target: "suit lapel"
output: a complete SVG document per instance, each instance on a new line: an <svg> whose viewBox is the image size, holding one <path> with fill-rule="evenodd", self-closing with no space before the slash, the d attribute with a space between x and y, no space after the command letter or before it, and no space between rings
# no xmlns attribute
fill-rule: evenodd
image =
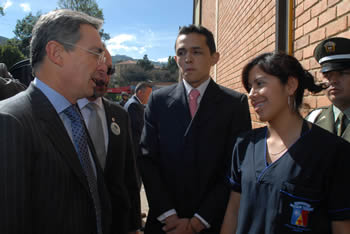
<svg viewBox="0 0 350 234"><path fill-rule="evenodd" d="M191 121L191 117L188 105L187 97L185 89L183 82L179 82L177 86L169 93L168 106L169 109L172 115L177 117L175 118L179 125L186 129Z"/></svg>
<svg viewBox="0 0 350 234"><path fill-rule="evenodd" d="M217 102L221 100L221 94L220 96L221 91L218 85L212 80L211 79L200 103L200 105L196 115L194 119L198 125L202 125L209 121L211 117L213 117L217 116L217 114L214 110L216 109Z"/></svg>
<svg viewBox="0 0 350 234"><path fill-rule="evenodd" d="M46 136L52 143L55 147L55 150L59 151L61 155L77 176L86 189L89 191L87 180L80 163L78 156L76 152L73 144L68 134L62 121L54 108L47 98L43 95L41 91L31 84L28 91L29 91L32 98L32 102L35 104L36 108L33 109L33 114L38 121L38 123Z"/></svg>
<svg viewBox="0 0 350 234"><path fill-rule="evenodd" d="M319 126L329 131L330 132L335 134L334 121L334 116L332 108L332 105L331 105L320 114L315 123Z"/></svg>

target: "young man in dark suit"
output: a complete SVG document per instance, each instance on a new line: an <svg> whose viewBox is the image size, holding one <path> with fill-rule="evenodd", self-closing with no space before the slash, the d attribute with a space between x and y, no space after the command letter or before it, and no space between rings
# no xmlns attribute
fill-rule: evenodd
<svg viewBox="0 0 350 234"><path fill-rule="evenodd" d="M226 207L229 193L229 186L224 182L227 175L235 139L239 133L251 129L251 124L247 96L216 84L210 77L210 69L219 61L219 54L216 50L215 43L212 33L202 26L191 25L180 29L175 45L176 59L182 79L178 84L155 91L151 95L145 114L145 124L141 140L140 168L150 208L145 229L145 234L172 233L178 234L195 233L219 233Z"/></svg>
<svg viewBox="0 0 350 234"><path fill-rule="evenodd" d="M94 77L97 82L94 91L94 96L78 100L78 104L80 108L96 150L98 160L104 171L105 181L110 193L112 208L117 212L112 212L112 233L125 234L137 233L137 229L141 228L139 187L137 178L136 161L133 149L130 126L130 120L126 111L119 105L103 97L106 92L111 75L113 74L112 59L107 49L105 49L106 63L99 66Z"/></svg>
<svg viewBox="0 0 350 234"><path fill-rule="evenodd" d="M80 12L63 9L53 11L41 16L34 27L30 47L31 64L36 77L26 90L15 96L0 102L0 218L0 233L27 233L32 234L39 233L43 234L82 233L105 234L110 233L112 212L109 195L105 183L102 170L97 161L95 150L76 105L78 99L91 96L96 85L96 81L93 76L99 64L104 63L105 59L103 47L99 33L103 21Z"/></svg>

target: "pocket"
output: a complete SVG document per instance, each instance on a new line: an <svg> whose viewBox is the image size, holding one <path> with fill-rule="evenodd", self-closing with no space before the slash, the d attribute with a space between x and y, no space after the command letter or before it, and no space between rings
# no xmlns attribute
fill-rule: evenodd
<svg viewBox="0 0 350 234"><path fill-rule="evenodd" d="M288 182L284 182L280 191L280 196L279 207L277 217L276 233L315 233L329 233L328 231L330 227L326 209L321 205L324 203L322 191L313 189L307 187L294 184Z"/></svg>

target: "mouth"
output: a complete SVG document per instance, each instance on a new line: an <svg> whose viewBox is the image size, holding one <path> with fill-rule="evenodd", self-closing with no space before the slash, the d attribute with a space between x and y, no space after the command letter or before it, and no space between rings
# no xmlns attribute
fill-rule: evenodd
<svg viewBox="0 0 350 234"><path fill-rule="evenodd" d="M92 78L92 81L96 84L94 85L102 87L106 85L106 83L102 80L98 79L100 80L98 80L94 78Z"/></svg>
<svg viewBox="0 0 350 234"><path fill-rule="evenodd" d="M184 72L192 72L196 70L193 68L188 68L184 70L186 71Z"/></svg>
<svg viewBox="0 0 350 234"><path fill-rule="evenodd" d="M263 101L259 102L256 102L252 103L253 109L254 107L255 112L259 112L265 104L265 102Z"/></svg>

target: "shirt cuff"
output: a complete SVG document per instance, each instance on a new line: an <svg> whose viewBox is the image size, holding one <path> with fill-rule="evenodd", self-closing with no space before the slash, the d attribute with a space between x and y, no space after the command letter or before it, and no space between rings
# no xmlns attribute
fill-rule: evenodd
<svg viewBox="0 0 350 234"><path fill-rule="evenodd" d="M177 214L175 209L170 209L172 210L167 211L161 215L157 217L157 220L163 223L164 223L165 219L172 215Z"/></svg>
<svg viewBox="0 0 350 234"><path fill-rule="evenodd" d="M194 216L199 219L204 226L209 229L211 227L209 223L198 214L196 212Z"/></svg>

